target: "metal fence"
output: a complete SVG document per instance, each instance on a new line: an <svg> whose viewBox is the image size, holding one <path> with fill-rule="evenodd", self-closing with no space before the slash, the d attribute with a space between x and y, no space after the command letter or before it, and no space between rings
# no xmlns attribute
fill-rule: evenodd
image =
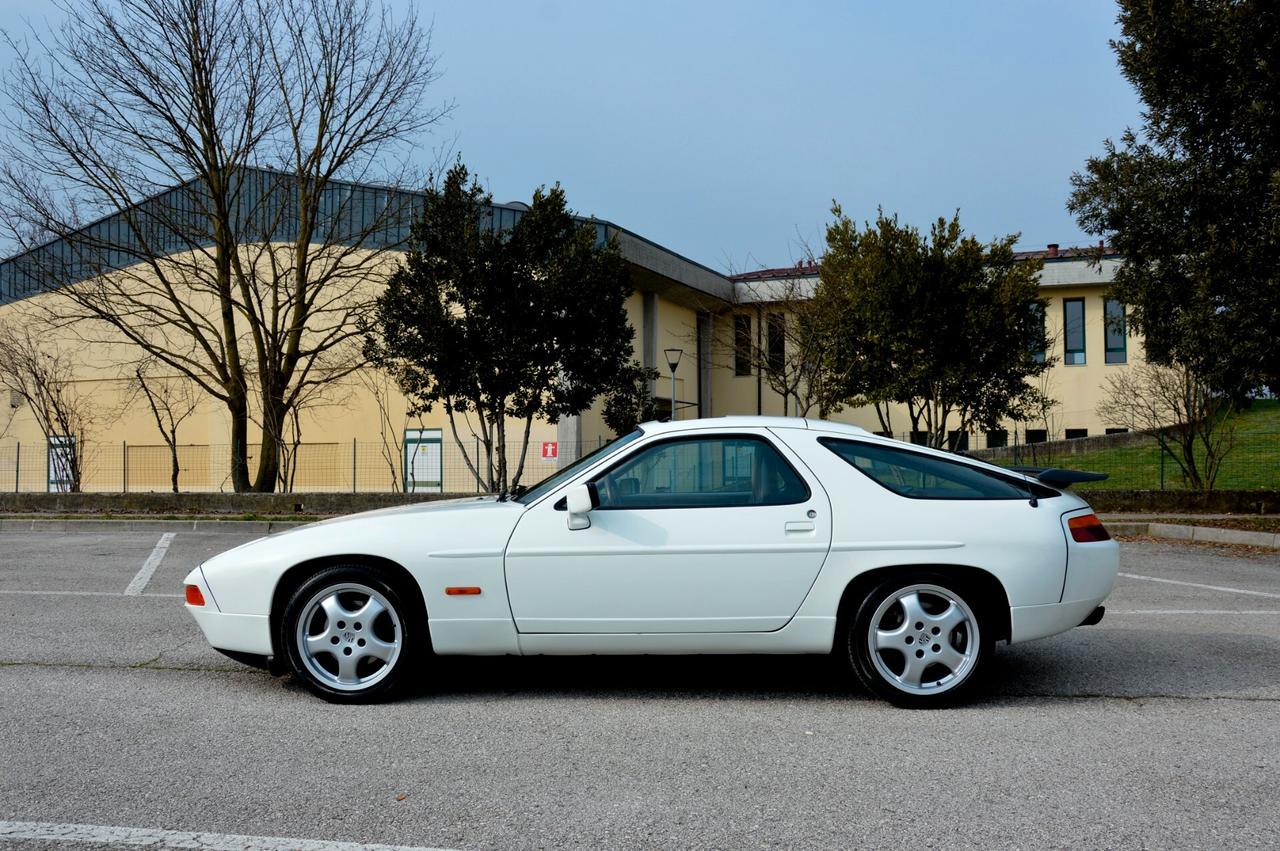
<svg viewBox="0 0 1280 851"><path fill-rule="evenodd" d="M286 456L277 490L284 492L382 492L477 493L489 490L468 464L461 447L450 439L432 439L418 443L386 444L367 442L303 443ZM1170 452L1161 450L1161 434L1129 433L1080 437L1032 431L952 436L950 448L1004 466L1060 467L1105 472L1110 478L1086 487L1177 490L1190 486ZM99 444L79 446L83 492L161 492L172 490L172 457L166 445ZM69 491L68 460L69 445L40 443L0 444L0 492ZM1225 490L1280 489L1280 430L1241 430L1223 463L1214 487ZM178 489L183 492L231 492L229 445L183 445L178 447ZM603 438L585 443L530 441L519 482L531 485L605 442ZM513 473L520 463L520 446L509 447L508 466ZM469 443L464 454L473 460L481 454L478 442ZM923 434L892 435L907 442L923 443ZM257 467L256 446L248 451L251 478Z"/></svg>
<svg viewBox="0 0 1280 851"><path fill-rule="evenodd" d="M1004 466L1056 467L1108 473L1106 481L1077 486L1083 488L1157 490L1178 490L1192 487L1180 464L1181 450L1167 433L1139 432L1077 437L1059 433L1034 442L1012 440L1002 445L968 450L975 457ZM1221 463L1214 486L1217 490L1280 490L1280 430L1241 429L1237 432ZM1196 465L1203 475L1206 468L1206 455L1202 448L1194 453Z"/></svg>
<svg viewBox="0 0 1280 851"><path fill-rule="evenodd" d="M1078 485L1077 489L1103 488L1110 489L1166 490L1187 489L1192 486L1175 457L1180 452L1169 433L1113 431L1100 435L1070 429L1052 432L1045 429L1030 428L1011 431L976 432L949 432L944 448L1006 467L1057 467L1108 473L1108 480ZM1238 429L1213 486L1221 490L1280 490L1280 429L1269 427ZM876 433L921 446L928 443L930 435L924 432ZM1196 458L1198 469L1204 471L1204 451L1199 451Z"/></svg>
<svg viewBox="0 0 1280 851"><path fill-rule="evenodd" d="M483 455L479 442L462 447L450 440L428 440L407 445L365 442L303 443L285 456L276 490L283 492L375 492L475 493L488 491L483 472L479 478L468 463ZM0 492L71 491L70 452L78 451L81 470L81 492L160 492L172 490L172 455L167 445L85 444L73 449L69 444L27 443L0 444ZM229 445L178 445L179 492L229 492L234 490L231 480L231 453ZM582 444L530 442L519 482L532 485L574 459L604 443L603 439ZM509 447L507 462L512 475L520 463L520 446ZM257 447L249 447L249 474L252 479L257 467Z"/></svg>

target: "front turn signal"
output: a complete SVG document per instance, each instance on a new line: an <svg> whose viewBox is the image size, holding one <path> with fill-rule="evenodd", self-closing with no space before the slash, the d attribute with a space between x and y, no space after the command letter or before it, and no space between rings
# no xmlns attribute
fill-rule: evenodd
<svg viewBox="0 0 1280 851"><path fill-rule="evenodd" d="M188 583L185 587L185 596L187 605L201 607L205 606L205 601L199 587Z"/></svg>
<svg viewBox="0 0 1280 851"><path fill-rule="evenodd" d="M1070 518L1068 524L1073 540L1080 543L1095 542L1110 540L1111 537L1095 513L1081 516Z"/></svg>

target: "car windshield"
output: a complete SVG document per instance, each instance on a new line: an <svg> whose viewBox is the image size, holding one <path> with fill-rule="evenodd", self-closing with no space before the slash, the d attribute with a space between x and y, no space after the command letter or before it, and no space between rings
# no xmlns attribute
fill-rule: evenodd
<svg viewBox="0 0 1280 851"><path fill-rule="evenodd" d="M643 432L637 429L590 452L544 479L527 491L516 497L514 501L523 504L530 504L556 488L571 478L585 465L613 453L642 436Z"/></svg>

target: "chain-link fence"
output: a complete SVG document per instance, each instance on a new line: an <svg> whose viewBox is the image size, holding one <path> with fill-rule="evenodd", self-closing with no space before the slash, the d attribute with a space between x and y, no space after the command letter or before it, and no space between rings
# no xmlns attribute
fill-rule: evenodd
<svg viewBox="0 0 1280 851"><path fill-rule="evenodd" d="M1101 472L1109 475L1105 481L1077 486L1082 489L1090 488L1153 490L1191 489L1196 475L1205 483L1214 462L1201 444L1197 446L1188 460L1171 432L1139 432L1077 437L1059 433L1035 442L1016 442L970 451L972 455L1002 466L1053 467ZM1224 446L1225 452L1217 462L1218 467L1213 487L1219 490L1280 489L1280 431L1240 429Z"/></svg>
<svg viewBox="0 0 1280 851"><path fill-rule="evenodd" d="M487 472L473 469L476 457L484 461L483 447L475 440L464 447L435 433L393 444L362 442L304 443L285 453L276 490L284 492L368 492L487 493ZM1105 472L1109 479L1085 487L1137 489L1184 489L1192 486L1175 456L1180 454L1168 433L1121 433L1092 436L1032 430L949 436L949 448L1004 466L1057 467ZM88 492L153 492L173 490L173 455L165 445L40 443L0 444L0 492L70 491L74 477L73 450L80 468L80 490ZM1222 463L1214 487L1224 490L1280 489L1280 430L1240 429ZM232 492L230 446L226 445L182 445L177 448L177 489L182 492ZM518 482L531 485L605 442L603 438L585 443L530 441ZM519 445L509 447L507 463L511 479L522 461ZM907 433L892 436L907 442L926 443L926 435ZM257 448L250 447L248 463L251 478L257 469ZM1202 450L1195 459L1203 476L1206 461Z"/></svg>
<svg viewBox="0 0 1280 851"><path fill-rule="evenodd" d="M1185 470L1185 460L1172 432L1131 432L1115 429L1091 436L1085 429L1069 429L1053 432L1046 429L1027 428L1014 431L951 432L946 435L944 448L1006 467L1066 468L1108 473L1108 480L1078 485L1078 489L1096 488L1158 490L1188 489L1194 484ZM1280 489L1280 430L1273 428L1242 427L1237 429L1221 462L1213 486L1222 490ZM929 445L931 436L928 432L876 433L910 443ZM1193 453L1196 472L1203 481L1211 465L1202 446Z"/></svg>
<svg viewBox="0 0 1280 851"><path fill-rule="evenodd" d="M489 491L484 447L475 441L463 447L450 440L426 437L395 444L362 442L304 443L285 451L275 490L283 492L371 492L480 493ZM158 492L174 490L174 456L168 446L88 443L81 445L65 442L9 443L0 445L0 492L72 491L78 466L80 491L88 492ZM233 492L231 476L231 447L227 445L178 445L176 487L179 492ZM604 443L604 439L583 443L531 441L524 455L519 483L532 485L574 459ZM520 445L507 447L508 480L521 465ZM258 449L251 446L247 454L250 479L258 467Z"/></svg>

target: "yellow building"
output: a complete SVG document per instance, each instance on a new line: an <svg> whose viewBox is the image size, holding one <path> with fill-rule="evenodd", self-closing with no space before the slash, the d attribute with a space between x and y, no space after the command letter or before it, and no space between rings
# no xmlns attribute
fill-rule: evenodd
<svg viewBox="0 0 1280 851"><path fill-rule="evenodd" d="M663 417L669 414L674 395L676 418L758 413L796 414L739 355L741 346L776 347L770 317L776 313L779 291L811 291L817 280L817 267L806 266L727 277L610 222L592 219L601 240L615 239L629 265L634 292L626 306L635 334L636 359L662 373L653 390ZM88 401L93 414L82 435L56 435L48 442L28 407L16 393L0 399L0 490L65 490L65 455L73 443L81 461L83 490L168 490L171 457L146 398L139 393L130 371L137 349L97 328L89 336L64 327L42 341L75 361L74 391ZM386 377L364 368L338 382L322 403L305 409L298 425L302 443L290 453L280 486L296 491L399 490L466 492L481 489L456 443L475 451L476 438L463 428L456 442L443 411L409 419L406 402ZM1048 300L1047 329L1057 348L1046 390L1063 403L1043 429L1072 436L1104 432L1094 412L1105 376L1137 355L1133 343L1104 333L1104 293L1118 260L1110 256L1098 270L1076 254L1049 246L1041 281ZM195 395L188 415L177 427L183 490L230 490L228 438L231 418L222 403ZM0 262L0 324L23 325L38 315L58 315L66 295L40 274L40 259L59 255L58 242ZM597 406L579 416L534 426L522 481L531 482L611 437ZM352 209L387 207L386 190L335 183L334 190ZM362 271L374 285L400 258L407 221L389 238L394 246ZM836 418L878 431L876 416L867 409L841 411ZM513 224L525 207L519 203L492 207L494 226ZM183 381L163 370L150 374L152 385L175 391ZM129 271L127 250L114 268ZM109 234L112 220L90 226ZM1044 436L1026 432L1017 439L1033 440Z"/></svg>
<svg viewBox="0 0 1280 851"><path fill-rule="evenodd" d="M1013 442L1028 443L1093 436L1120 431L1101 421L1096 410L1104 394L1107 377L1142 359L1141 342L1123 330L1123 306L1106 295L1121 258L1108 252L1099 264L1093 264L1083 251L1051 244L1045 250L1017 252L1019 259L1043 261L1039 290L1047 302L1044 318L1052 365L1036 385L1058 403L1035 420L1016 424L1009 421L1000 432L975 435L952 435L953 448L981 449ZM796 415L794 403L787 405L756 367L760 358L735 356L728 346L746 342L760 351L785 344L785 339L775 342L783 303L810 295L818 283L819 268L811 263L764 270L734 276L735 304L729 321L739 323L739 335L717 334L722 346L716 361L730 366L712 371L712 393L718 412ZM878 431L883 428L872 407L843 409L830 418ZM891 408L894 437L909 439L910 422L904 406Z"/></svg>

